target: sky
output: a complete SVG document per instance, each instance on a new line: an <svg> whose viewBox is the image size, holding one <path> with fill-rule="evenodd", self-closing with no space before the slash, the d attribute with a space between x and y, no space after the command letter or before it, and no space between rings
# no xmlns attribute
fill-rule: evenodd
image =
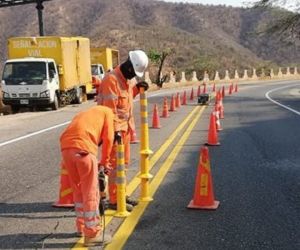
<svg viewBox="0 0 300 250"><path fill-rule="evenodd" d="M188 2L193 3L210 4L218 5L222 4L229 5L236 7L239 7L246 6L245 3L248 3L254 0L165 0L163 1L172 2Z"/></svg>
<svg viewBox="0 0 300 250"><path fill-rule="evenodd" d="M229 5L236 7L251 7L251 3L257 2L257 0L164 0L162 1L171 2L187 2L191 3L210 4L218 5L222 4ZM287 0L285 5L283 6L282 5L280 6L292 11L297 11L299 14L299 8L300 0Z"/></svg>

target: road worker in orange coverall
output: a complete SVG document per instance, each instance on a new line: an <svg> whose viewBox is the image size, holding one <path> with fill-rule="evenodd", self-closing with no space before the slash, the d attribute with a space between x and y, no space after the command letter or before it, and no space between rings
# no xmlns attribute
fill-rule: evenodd
<svg viewBox="0 0 300 250"><path fill-rule="evenodd" d="M68 172L71 186L73 190L73 196L75 207L77 232L79 236L84 235L84 242L85 246L92 246L100 244L108 244L111 240L111 236L106 234L102 235L102 229L100 224L99 205L100 199L98 177L98 167L102 167L108 171L110 170L109 161L114 139L113 118L113 114L110 108L102 106L98 106L90 108L76 115L69 125L62 134L60 140L63 163ZM102 150L101 161L97 162L98 146L102 143Z"/></svg>
<svg viewBox="0 0 300 250"><path fill-rule="evenodd" d="M139 82L134 85L130 83L130 80L137 76L142 77L148 65L148 58L145 52L140 50L129 51L129 56L127 60L108 73L107 73L98 89L98 104L110 107L114 114L114 126L115 136L121 136L125 151L125 165L128 167L130 159L130 132L133 128L131 127L133 123L133 114L132 110L133 104L133 98L139 93L139 89L142 87L146 90L149 88L148 84L144 81ZM114 145L110 158L112 170L109 176L109 208L115 210L117 209L116 182L116 145ZM137 200L126 196L126 207L128 211L132 211L133 206L137 205Z"/></svg>

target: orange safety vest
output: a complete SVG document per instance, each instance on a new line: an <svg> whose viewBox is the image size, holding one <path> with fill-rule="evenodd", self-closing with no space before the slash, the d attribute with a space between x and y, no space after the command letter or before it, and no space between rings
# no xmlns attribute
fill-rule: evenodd
<svg viewBox="0 0 300 250"><path fill-rule="evenodd" d="M98 152L98 146L102 140L102 148L101 161L100 161L102 165L107 165L109 161L114 139L113 120L113 113L109 108L101 106L95 106L85 111L81 112L75 116L67 128L65 129L60 138L61 150L75 148L82 150L97 156Z"/></svg>
<svg viewBox="0 0 300 250"><path fill-rule="evenodd" d="M111 108L114 114L114 127L115 131L124 131L126 132L132 129L133 119L132 109L133 107L133 99L139 92L138 88L134 85L130 83L127 79L125 79L120 69L120 65L114 69L114 70L107 74L100 85L98 89L98 95L97 99L98 101L98 105L102 105Z"/></svg>

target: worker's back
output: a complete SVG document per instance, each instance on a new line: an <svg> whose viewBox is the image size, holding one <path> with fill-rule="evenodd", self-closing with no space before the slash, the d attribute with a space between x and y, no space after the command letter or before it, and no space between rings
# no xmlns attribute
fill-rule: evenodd
<svg viewBox="0 0 300 250"><path fill-rule="evenodd" d="M85 150L90 153L97 155L97 149L101 139L106 138L113 141L113 114L110 108L102 106L96 106L82 112L75 116L70 124L63 133L60 138L61 145L61 149L74 148Z"/></svg>

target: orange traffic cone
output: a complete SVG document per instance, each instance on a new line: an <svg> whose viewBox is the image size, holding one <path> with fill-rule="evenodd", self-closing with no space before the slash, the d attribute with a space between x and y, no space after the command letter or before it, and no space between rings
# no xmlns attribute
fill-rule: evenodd
<svg viewBox="0 0 300 250"><path fill-rule="evenodd" d="M130 129L130 143L133 144L138 144L140 142L137 137L137 134L135 128L134 129Z"/></svg>
<svg viewBox="0 0 300 250"><path fill-rule="evenodd" d="M158 109L156 104L154 104L153 116L152 123L152 128L156 128L157 129L161 128L160 123L158 112Z"/></svg>
<svg viewBox="0 0 300 250"><path fill-rule="evenodd" d="M162 116L160 117L166 118L170 116L169 114L168 107L168 102L166 96L164 99L163 109Z"/></svg>
<svg viewBox="0 0 300 250"><path fill-rule="evenodd" d="M210 122L208 134L208 143L207 141L206 145L213 146L219 146L220 144L218 140L218 136L216 126L216 121L215 116L212 111L210 118Z"/></svg>
<svg viewBox="0 0 300 250"><path fill-rule="evenodd" d="M218 118L223 119L224 119L224 106L222 101L221 99L219 106L219 111L220 117Z"/></svg>
<svg viewBox="0 0 300 250"><path fill-rule="evenodd" d="M199 84L197 92L197 96L200 96L201 92L201 86Z"/></svg>
<svg viewBox="0 0 300 250"><path fill-rule="evenodd" d="M179 108L181 107L181 100L180 95L181 94L177 93L176 98L176 107Z"/></svg>
<svg viewBox="0 0 300 250"><path fill-rule="evenodd" d="M73 191L70 185L68 174L67 170L64 167L62 163L61 165L60 186L59 197L58 201L52 204L53 207L74 207L73 192Z"/></svg>
<svg viewBox="0 0 300 250"><path fill-rule="evenodd" d="M223 84L222 89L222 98L226 97L225 96L225 88Z"/></svg>
<svg viewBox="0 0 300 250"><path fill-rule="evenodd" d="M234 92L238 92L238 83L236 83Z"/></svg>
<svg viewBox="0 0 300 250"><path fill-rule="evenodd" d="M170 110L171 112L176 111L176 107L174 94L173 96L172 94L171 101Z"/></svg>
<svg viewBox="0 0 300 250"><path fill-rule="evenodd" d="M193 88L192 88L190 96L190 100L194 100L194 92Z"/></svg>
<svg viewBox="0 0 300 250"><path fill-rule="evenodd" d="M213 112L215 116L216 123L216 127L217 131L219 131L223 130L221 126L220 120L219 116L220 118L219 111L219 105L218 103L215 107L215 111Z"/></svg>
<svg viewBox="0 0 300 250"><path fill-rule="evenodd" d="M190 202L187 207L193 209L203 209L214 210L218 208L220 202L215 200L213 188L213 184L212 180L210 163L209 156L209 152L207 147L202 147L201 149L200 156L197 173L195 184L194 193L193 199Z"/></svg>
<svg viewBox="0 0 300 250"><path fill-rule="evenodd" d="M178 103L178 108L182 107L181 106L181 98L180 93L177 93Z"/></svg>
<svg viewBox="0 0 300 250"><path fill-rule="evenodd" d="M233 94L232 93L232 91L233 89L232 90L233 87L232 83L231 85L230 83L229 90L229 95Z"/></svg>
<svg viewBox="0 0 300 250"><path fill-rule="evenodd" d="M132 117L129 128L130 128L130 142L131 144L135 144L139 143L139 140L137 139L137 135L135 127L135 123L134 116L132 116Z"/></svg>
<svg viewBox="0 0 300 250"><path fill-rule="evenodd" d="M215 104L219 103L222 95L219 89L216 94L215 100Z"/></svg>
<svg viewBox="0 0 300 250"><path fill-rule="evenodd" d="M182 101L182 105L187 105L186 91L184 91Z"/></svg>

